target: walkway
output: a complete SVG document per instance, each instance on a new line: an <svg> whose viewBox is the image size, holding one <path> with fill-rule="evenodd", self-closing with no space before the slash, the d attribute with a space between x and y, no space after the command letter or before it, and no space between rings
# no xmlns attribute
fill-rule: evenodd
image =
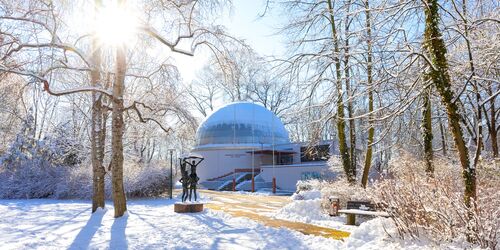
<svg viewBox="0 0 500 250"><path fill-rule="evenodd" d="M211 202L205 205L206 208L222 211L236 217L245 217L256 221L267 226L276 227L284 227L309 235L315 235L340 240L349 236L350 233L329 228L299 222L295 222L273 218L265 215L271 213L272 213L281 208L290 202L288 197L284 196L273 196L251 195L227 192L223 192L204 190L199 191L204 195L210 197Z"/></svg>

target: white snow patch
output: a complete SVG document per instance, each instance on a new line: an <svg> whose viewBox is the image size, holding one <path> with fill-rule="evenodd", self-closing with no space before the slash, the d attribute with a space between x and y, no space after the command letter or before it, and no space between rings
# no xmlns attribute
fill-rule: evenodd
<svg viewBox="0 0 500 250"><path fill-rule="evenodd" d="M302 191L298 193L294 193L291 197L292 200L305 200L320 199L321 197L321 192L318 190L308 190L306 191Z"/></svg>
<svg viewBox="0 0 500 250"><path fill-rule="evenodd" d="M173 213L173 204L176 200L154 199L128 201L128 211L126 216L115 219L110 205L91 214L91 203L86 201L54 200L0 200L0 235L1 249L162 249L328 249L435 249L444 247L450 249L463 249L464 246L442 244L438 247L425 242L405 242L388 236L385 231L395 235L395 230L391 220L379 218L367 222L358 227L351 227L351 236L343 241L308 235L284 228L276 228L268 227L246 218L233 217L222 212L206 209L202 213L186 214ZM281 215L297 219L301 216L315 222L332 220L315 208L319 199L296 201L280 210Z"/></svg>
<svg viewBox="0 0 500 250"><path fill-rule="evenodd" d="M237 194L253 196L267 196L276 195L271 192L259 190L258 190L254 192L244 191L220 191L224 193Z"/></svg>
<svg viewBox="0 0 500 250"><path fill-rule="evenodd" d="M288 204L282 208L278 211L275 217L278 218L288 220L305 222L308 223L314 220L324 220L328 219L321 210L321 199L314 199L312 200L298 200Z"/></svg>
<svg viewBox="0 0 500 250"><path fill-rule="evenodd" d="M331 217L329 215L325 214L321 207L321 199L317 198L316 199L300 200L295 200L277 211L277 212L269 214L268 215L274 218L292 221L307 223L316 225L335 229L345 231L351 231L355 229L355 226L349 226L344 224L346 220L345 216ZM315 192L310 192L310 197L314 197Z"/></svg>
<svg viewBox="0 0 500 250"><path fill-rule="evenodd" d="M112 207L108 204L108 209L103 209L91 215L91 202L79 201L41 200L0 200L0 235L1 249L156 249L312 249L329 249L340 242L331 239L305 235L288 229L267 227L245 218L235 218L221 212L217 212L206 209L204 212L191 214L178 214L173 212L173 201L162 199L152 199L148 200L133 200L128 202L128 215L114 220Z"/></svg>

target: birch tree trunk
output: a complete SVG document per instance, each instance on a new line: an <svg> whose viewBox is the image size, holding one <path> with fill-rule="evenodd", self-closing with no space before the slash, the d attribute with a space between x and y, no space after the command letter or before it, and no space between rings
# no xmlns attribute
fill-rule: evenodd
<svg viewBox="0 0 500 250"><path fill-rule="evenodd" d="M374 108L373 101L373 91L372 64L372 49L371 26L370 13L369 0L366 0L365 3L366 28L367 34L367 41L366 39L367 46L367 76L368 98L368 113L369 111L368 120L369 128L368 132L367 147L363 172L361 183L362 183L363 188L366 188L368 180L369 171L371 166L373 145L374 137L374 127L373 120L374 116L373 114Z"/></svg>
<svg viewBox="0 0 500 250"><path fill-rule="evenodd" d="M103 165L104 153L104 144L105 136L102 129L103 125L102 118L102 94L94 92L92 94L92 98L93 106L92 104L91 137L91 157L93 172L93 185L92 208L92 212L95 212L99 208L105 208L105 185L104 180L105 170ZM99 82L102 80L100 72L101 68L101 51L98 44L97 37L93 36L92 39L92 50L91 59L93 67L90 73L91 79L91 85L94 87L100 87L103 85ZM101 6L101 0L95 0L96 9Z"/></svg>
<svg viewBox="0 0 500 250"><path fill-rule="evenodd" d="M102 94L93 92L92 95L93 106L92 104L91 139L91 154L93 173L93 185L92 208L92 212L95 212L98 207L105 208L104 181L105 170L103 165L104 151L104 138L102 128ZM96 41L93 41L94 52L92 54L92 59L94 66L91 72L91 82L92 86L96 87L100 86L100 51L96 46Z"/></svg>
<svg viewBox="0 0 500 250"><path fill-rule="evenodd" d="M432 64L430 67L430 77L440 96L443 104L446 108L450 129L459 155L460 163L462 167L462 174L465 184L464 197L464 201L467 206L471 208L471 201L476 198L476 172L474 167L470 163L468 152L460 125L462 118L458 111L458 107L455 101L454 95L451 89L451 82L448 70L448 63L446 57L446 48L440 31L438 25L440 17L438 10L439 10L437 0L426 0L424 9L425 15L424 47L430 57Z"/></svg>
<svg viewBox="0 0 500 250"><path fill-rule="evenodd" d="M349 58L350 60L349 49L349 36L350 18L346 13L345 26L345 45L344 68L345 80L346 88L346 92L348 100L347 104L347 108L349 120L349 129L350 153L351 167L351 171L355 179L357 174L356 171L357 164L356 149L356 136L355 121L356 120L352 119L354 115L353 100L353 95L351 86L350 71ZM347 1L347 13L349 13L350 9L351 1Z"/></svg>
<svg viewBox="0 0 500 250"><path fill-rule="evenodd" d="M113 85L112 130L112 157L111 161L113 197L114 207L114 218L124 216L125 211L127 211L123 180L123 163L124 159L123 154L123 143L124 123L123 119L124 105L123 98L125 73L126 69L126 56L125 45L122 44L117 46L116 53L116 77Z"/></svg>

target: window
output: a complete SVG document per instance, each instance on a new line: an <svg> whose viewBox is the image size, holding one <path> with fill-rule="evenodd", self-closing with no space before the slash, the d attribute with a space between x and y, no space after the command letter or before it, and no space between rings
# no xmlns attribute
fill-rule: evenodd
<svg viewBox="0 0 500 250"><path fill-rule="evenodd" d="M302 172L301 176L301 180L306 180L317 179L321 179L321 174L318 172Z"/></svg>

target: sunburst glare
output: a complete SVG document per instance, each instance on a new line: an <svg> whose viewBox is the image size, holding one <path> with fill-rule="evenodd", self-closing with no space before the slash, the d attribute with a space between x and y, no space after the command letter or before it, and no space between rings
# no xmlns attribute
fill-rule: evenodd
<svg viewBox="0 0 500 250"><path fill-rule="evenodd" d="M129 44L133 42L138 25L138 22L136 16L131 9L121 5L114 4L114 5L105 6L98 11L95 21L94 27L97 37L102 44L110 46L115 46L123 44Z"/></svg>

